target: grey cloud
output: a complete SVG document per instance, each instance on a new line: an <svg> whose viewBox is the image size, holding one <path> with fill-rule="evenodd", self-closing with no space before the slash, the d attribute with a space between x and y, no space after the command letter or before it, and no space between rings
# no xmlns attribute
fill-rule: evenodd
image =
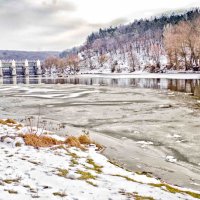
<svg viewBox="0 0 200 200"><path fill-rule="evenodd" d="M16 0L8 0L6 1L4 0L0 2L1 6L0 13L1 16L2 14L4 18L13 19L15 19L12 17L18 17L20 21L23 16L23 20L24 19L32 17L34 20L37 19L41 20L46 17L51 17L56 15L62 12L68 13L76 10L76 8L74 4L64 1L65 0L59 1L44 1L39 4L31 3L27 0L21 0L20 3Z"/></svg>
<svg viewBox="0 0 200 200"><path fill-rule="evenodd" d="M43 2L39 5L31 3L27 0L21 0L20 3L15 3L20 1L15 0L1 0L0 2L1 6L0 13L0 24L3 29L8 29L8 31L13 30L25 29L30 27L31 26L35 26L44 28L50 26L54 27L58 27L60 23L63 20L58 19L59 13L61 12L65 12L65 17L70 12L74 11L75 10L75 6L73 4L63 1L48 1L48 3Z"/></svg>
<svg viewBox="0 0 200 200"><path fill-rule="evenodd" d="M128 19L124 18L118 18L116 19L115 19L108 23L108 25L113 26L117 26L121 24L124 24L128 22Z"/></svg>
<svg viewBox="0 0 200 200"><path fill-rule="evenodd" d="M76 7L72 4L64 0L47 0L37 4L32 1L28 0L0 0L1 9L0 10L0 27L1 25L0 40L1 48L5 49L38 50L43 50L47 49L54 50L61 50L76 45L84 39L91 29L86 21L78 18L71 18L69 14L76 10ZM74 33L78 30L80 34L77 37ZM73 39L71 35L74 35Z"/></svg>
<svg viewBox="0 0 200 200"><path fill-rule="evenodd" d="M74 11L76 10L76 6L73 4L68 2L56 0L52 0L52 2L50 1L43 1L42 4L43 6L41 8L42 11L46 10L51 11Z"/></svg>
<svg viewBox="0 0 200 200"><path fill-rule="evenodd" d="M83 27L87 26L87 22L84 21L80 19L75 19L77 20L68 20L60 21L56 23L56 22L52 24L49 24L44 27L41 27L41 29L38 33L38 34L43 35L54 35L62 33L65 33L70 31L74 31L80 28L81 27Z"/></svg>
<svg viewBox="0 0 200 200"><path fill-rule="evenodd" d="M76 6L72 3L68 2L67 0L0 0L0 25L1 29L0 36L0 40L1 48L8 49L35 50L61 50L82 44L86 39L87 35L93 32L98 31L99 28L104 28L112 26L115 26L133 21L136 18L141 17L141 12L134 12L133 14L129 19L123 18L117 18L109 22L105 23L90 23L84 20L77 16L72 18L70 14L76 11ZM143 16L148 17L150 13L158 13L162 10L144 10ZM39 2L39 4L34 3L35 1ZM166 10L163 8L162 12ZM133 20L130 19L132 16Z"/></svg>
<svg viewBox="0 0 200 200"><path fill-rule="evenodd" d="M76 6L66 0L0 0L1 9L0 10L0 27L1 25L0 40L1 48L6 48L13 49L15 48L25 50L31 49L42 50L46 49L53 50L60 50L72 47L75 45L79 45L83 43L86 39L87 35L94 31L96 31L100 28L114 26L127 22L127 19L123 18L118 18L114 20L107 23L101 24L92 24L85 21L78 17L70 17L70 14L76 10ZM36 1L37 3L33 2Z"/></svg>
<svg viewBox="0 0 200 200"><path fill-rule="evenodd" d="M113 27L118 26L122 24L124 24L130 21L126 18L117 18L107 23L101 23L93 24L89 24L87 25L93 28L96 28L98 31L98 28L104 28L108 27L113 26Z"/></svg>

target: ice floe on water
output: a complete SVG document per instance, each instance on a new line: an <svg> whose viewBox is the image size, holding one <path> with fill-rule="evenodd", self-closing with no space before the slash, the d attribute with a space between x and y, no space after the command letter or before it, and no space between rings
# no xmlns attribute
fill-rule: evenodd
<svg viewBox="0 0 200 200"><path fill-rule="evenodd" d="M13 93L10 93L10 90L13 90L13 85L12 87L0 88L0 91L4 91L6 94L12 94L12 96L19 97L23 96L24 97L28 97L46 99L66 99L75 98L83 96L88 95L91 93L99 93L99 91L98 89L92 90L85 89L81 89L77 92L70 92L67 90L63 90L59 88L59 90L56 90L58 89L54 87L54 89L50 88L47 85L45 88L39 87L37 88L20 86L16 86L12 92Z"/></svg>
<svg viewBox="0 0 200 200"><path fill-rule="evenodd" d="M138 141L135 143L139 144L144 145L153 145L154 143L150 141Z"/></svg>
<svg viewBox="0 0 200 200"><path fill-rule="evenodd" d="M178 134L175 134L171 135L167 135L168 138L181 138L182 136Z"/></svg>
<svg viewBox="0 0 200 200"><path fill-rule="evenodd" d="M92 200L104 200L151 199L171 200L182 199L190 200L200 198L200 194L196 191L189 190L182 188L169 185L145 173L135 173L124 169L109 160L99 152L95 145L85 145L84 149L73 147L68 144L63 143L67 138L61 137L53 133L41 130L34 132L37 136L41 137L45 136L56 140L62 143L49 147L34 148L33 146L27 146L23 136L30 133L30 127L26 127L13 121L1 120L0 125L0 187L0 200L13 200L32 199L36 198L41 200L46 199ZM171 161L175 160L171 155L165 158ZM140 141L138 143L147 144L151 144L150 142Z"/></svg>
<svg viewBox="0 0 200 200"><path fill-rule="evenodd" d="M172 163L177 162L177 159L172 156L166 156L165 160L166 158L166 162L167 161Z"/></svg>

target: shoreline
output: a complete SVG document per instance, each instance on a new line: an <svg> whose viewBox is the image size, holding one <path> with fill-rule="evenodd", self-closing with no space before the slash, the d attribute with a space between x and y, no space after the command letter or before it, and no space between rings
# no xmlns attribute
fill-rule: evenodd
<svg viewBox="0 0 200 200"><path fill-rule="evenodd" d="M35 76L36 75L26 76L3 76L5 77L0 76L0 79L20 78L31 78L29 79L41 77L43 79L64 79L72 77L85 77L104 78L130 78L141 79L139 78L148 79L189 79L187 80L195 79L199 80L200 78L200 72L196 73L186 73L182 72L174 73L173 72L169 73L153 73L143 72L125 73L93 73L90 72L86 73L70 74L59 76L56 74L54 74L46 76L44 74Z"/></svg>
<svg viewBox="0 0 200 200"><path fill-rule="evenodd" d="M97 73L87 72L89 73L84 73L72 74L59 76L58 77L56 73L55 76L44 76L43 74L42 78L51 79L63 79L73 77L84 77L109 78L135 78L137 79L142 78L146 79L150 78L155 79L189 79L187 80L195 79L199 80L200 78L200 72L196 73L188 72L190 73L184 72L178 72L160 73L155 73L143 72L125 73Z"/></svg>
<svg viewBox="0 0 200 200"><path fill-rule="evenodd" d="M135 72L137 73L122 73L124 74L118 73L96 73L92 74L92 73L85 74L69 75L70 78L70 76L85 77L97 77L114 78L145 78L143 79L153 78L158 79L156 78L165 79L200 79L200 72L198 73L149 73L145 72L141 73L139 72Z"/></svg>
<svg viewBox="0 0 200 200"><path fill-rule="evenodd" d="M192 189L199 190L200 184L200 170L196 169L189 165L185 166L180 162L175 163L164 160L164 154L156 150L153 146L147 145L143 148L139 147L137 143L131 140L120 140L116 138L103 134L91 133L92 138L96 139L100 144L104 143L105 150L101 153L110 159L110 160L115 162L119 164L119 166L123 167L128 170L146 174L150 174L154 177L158 178L167 183L175 185L186 188ZM158 163L155 168L155 162Z"/></svg>

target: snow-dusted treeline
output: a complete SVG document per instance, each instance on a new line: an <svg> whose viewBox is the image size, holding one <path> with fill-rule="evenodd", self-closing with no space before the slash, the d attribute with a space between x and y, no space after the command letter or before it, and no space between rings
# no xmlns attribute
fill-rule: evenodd
<svg viewBox="0 0 200 200"><path fill-rule="evenodd" d="M196 35L198 35L199 27L198 19L200 16L200 9L195 9L181 14L162 15L162 16L158 18L135 20L134 22L127 25L121 25L117 27L112 27L105 29L101 29L97 32L90 34L86 41L82 46L65 51L60 54L61 59L59 59L55 62L50 59L50 64L47 60L45 65L49 67L53 65L62 70L64 65L68 70L70 72L74 71L89 72L131 72L143 70L143 71L156 72L163 71L167 69L179 70L181 69L188 70L193 68L191 67L199 67L199 54L194 56L195 51L191 51L192 53L187 53L190 46L190 51L194 47L199 49L199 38L194 39L191 47L189 42L183 45L183 42L172 43L172 35L168 34L171 33L173 28L183 24L189 24L182 27L189 27L187 26L197 27L197 31ZM177 42L182 37L184 39L179 30L177 33L178 37L176 38ZM192 61L183 62L181 61L185 58ZM187 31L188 35L193 29ZM190 38L196 38L192 34ZM193 56L190 60L188 56ZM178 64L177 59L180 60ZM186 55L182 54L186 52Z"/></svg>

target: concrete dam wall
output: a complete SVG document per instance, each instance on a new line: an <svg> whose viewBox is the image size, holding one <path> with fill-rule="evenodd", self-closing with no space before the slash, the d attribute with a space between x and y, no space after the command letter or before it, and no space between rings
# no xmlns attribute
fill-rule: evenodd
<svg viewBox="0 0 200 200"><path fill-rule="evenodd" d="M41 68L41 64L40 60L34 61L27 61L29 60L21 61L14 61L16 60L8 61L1 61L0 59L0 77L13 76L29 76L40 75L42 73Z"/></svg>

